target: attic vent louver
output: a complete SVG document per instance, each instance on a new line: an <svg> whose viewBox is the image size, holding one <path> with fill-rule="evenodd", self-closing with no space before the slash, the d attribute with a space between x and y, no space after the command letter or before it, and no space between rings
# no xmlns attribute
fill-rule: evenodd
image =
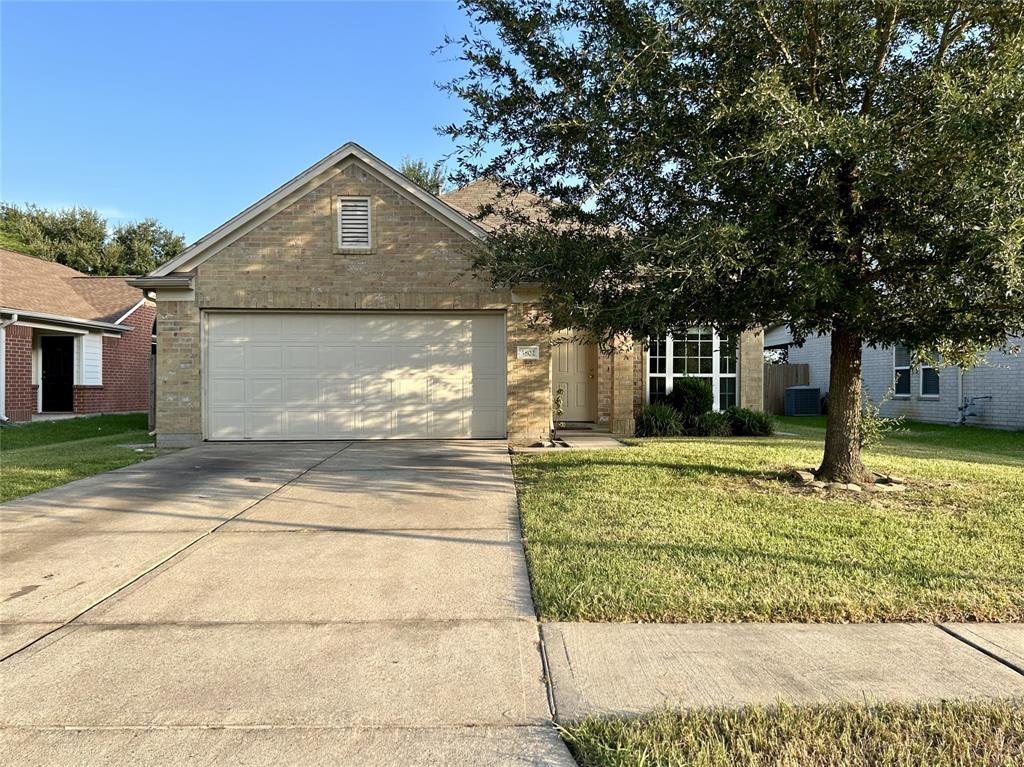
<svg viewBox="0 0 1024 767"><path fill-rule="evenodd" d="M371 245L371 214L370 199L366 197L338 197L337 202L338 230L338 242L340 250L358 249L369 249Z"/></svg>

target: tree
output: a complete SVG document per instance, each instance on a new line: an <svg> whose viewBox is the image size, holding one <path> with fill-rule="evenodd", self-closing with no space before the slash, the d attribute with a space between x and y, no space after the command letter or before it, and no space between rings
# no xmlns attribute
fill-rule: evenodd
<svg viewBox="0 0 1024 767"><path fill-rule="evenodd" d="M44 259L57 262L86 273L98 275L145 274L164 261L177 255L184 247L184 239L151 219L119 225L109 232L107 222L97 211L86 208L72 208L53 211L34 205L20 206L0 203L0 236L13 248Z"/></svg>
<svg viewBox="0 0 1024 767"><path fill-rule="evenodd" d="M790 324L797 338L831 332L830 411L820 477L843 482L871 481L860 458L861 345L905 344L926 355L965 365L1024 326L1024 2L832 2L672 0L462 0L474 27L469 35L447 43L457 48L467 71L444 86L466 102L466 120L443 129L457 141L461 175L502 178L507 212L518 188L556 200L546 221L512 219L478 263L497 283L540 282L553 326L582 328L603 342L624 332L639 340L695 323L732 333L781 321Z"/></svg>
<svg viewBox="0 0 1024 767"><path fill-rule="evenodd" d="M443 190L445 182L445 169L441 163L436 163L431 167L422 159L413 159L407 156L401 162L399 168L400 172L419 186L434 195L440 194Z"/></svg>

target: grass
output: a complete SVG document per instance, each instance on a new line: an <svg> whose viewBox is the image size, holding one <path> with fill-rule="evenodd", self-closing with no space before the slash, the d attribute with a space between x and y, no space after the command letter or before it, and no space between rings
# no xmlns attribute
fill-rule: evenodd
<svg viewBox="0 0 1024 767"><path fill-rule="evenodd" d="M779 419L779 429L795 437L632 440L632 448L609 451L569 451L515 456L515 468L535 601L544 620L704 622L775 621L822 622L1024 620L1024 433L913 424L865 456L870 468L907 478L909 488L903 493L810 492L778 478L791 468L817 465L823 444L823 419Z"/></svg>
<svg viewBox="0 0 1024 767"><path fill-rule="evenodd" d="M158 452L152 448L139 451L121 446L127 444L147 444L153 442L147 431L147 414L125 414L89 417L6 426L0 430L0 501L6 501L98 473L125 466L153 457Z"/></svg>
<svg viewBox="0 0 1024 767"><path fill-rule="evenodd" d="M920 706L896 705L838 705L807 707L776 706L739 709L704 709L661 713L640 719L620 720L590 719L569 728L564 735L581 767L873 767L880 765L895 767L950 767L1020 765L1024 755L1024 708L1019 701L939 703Z"/></svg>

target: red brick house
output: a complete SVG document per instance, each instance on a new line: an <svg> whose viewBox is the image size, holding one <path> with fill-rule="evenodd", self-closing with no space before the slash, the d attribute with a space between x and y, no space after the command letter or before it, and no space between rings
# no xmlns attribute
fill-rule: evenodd
<svg viewBox="0 0 1024 767"><path fill-rule="evenodd" d="M91 277L62 265L0 248L0 418L11 421L31 421L34 415L52 413L85 414L143 411L149 408L150 362L156 308L138 289L130 287L124 277Z"/></svg>

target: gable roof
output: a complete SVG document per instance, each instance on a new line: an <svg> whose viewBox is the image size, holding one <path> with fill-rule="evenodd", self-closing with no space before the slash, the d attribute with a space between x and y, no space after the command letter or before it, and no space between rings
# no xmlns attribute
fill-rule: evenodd
<svg viewBox="0 0 1024 767"><path fill-rule="evenodd" d="M129 286L127 277L91 277L64 265L5 249L0 249L0 306L6 309L44 314L91 322L118 323L145 299L138 289Z"/></svg>
<svg viewBox="0 0 1024 767"><path fill-rule="evenodd" d="M453 229L472 239L484 239L488 232L457 209L421 188L398 171L354 142L348 142L219 227L190 245L178 256L150 273L150 277L161 277L192 269L290 204L301 195L318 186L340 170L339 166L347 160L359 160L393 188Z"/></svg>

